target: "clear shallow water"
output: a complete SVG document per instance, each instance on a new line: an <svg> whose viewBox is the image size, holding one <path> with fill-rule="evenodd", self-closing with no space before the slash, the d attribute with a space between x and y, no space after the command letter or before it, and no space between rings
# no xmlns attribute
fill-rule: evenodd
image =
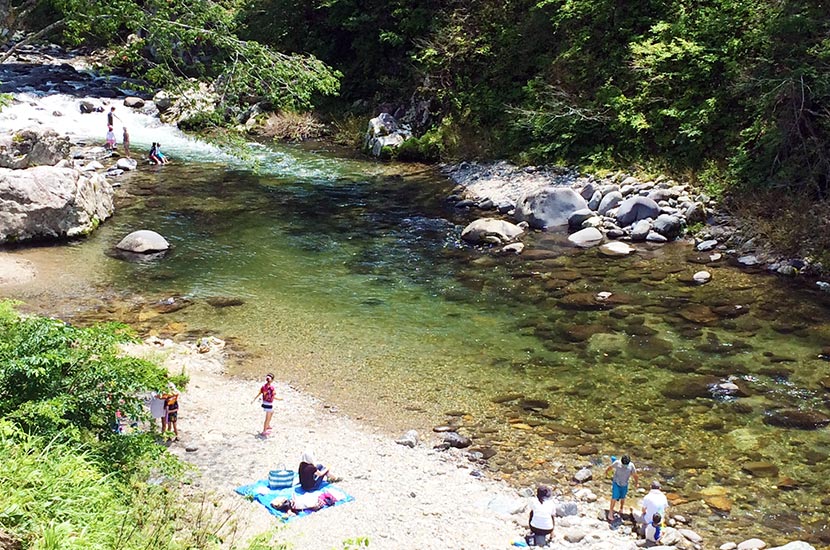
<svg viewBox="0 0 830 550"><path fill-rule="evenodd" d="M818 357L830 337L826 294L790 287L780 279L745 273L722 264L709 265L715 281L703 287L688 286L683 279L700 268L686 244L671 245L618 260L561 247L561 235L532 235L522 258L495 258L460 243L459 231L469 219L441 202L451 186L429 170L373 164L300 148L254 146L255 165L189 143L174 132L166 137L177 163L124 177L117 214L88 239L63 246L13 251L37 263L41 279L9 293L27 300L32 308L84 319L119 317L146 331L168 334L207 330L232 339L246 354L237 357L236 371L257 374L271 369L353 414L392 431L456 422L483 451L497 451L481 468L521 484L547 479L565 485L578 464L625 452L685 500L678 510L695 518L695 530L717 529L719 542L735 533L785 539L817 537L826 530L830 445L827 429L807 431L766 426L763 418L773 410L799 408L828 414L828 394L820 383L830 375L830 364ZM161 232L175 247L164 259L131 264L112 256L112 247L127 233L145 227ZM714 515L701 501L700 490L723 485L733 510L727 518ZM707 385L725 380L732 373L745 398L714 397ZM192 300L190 307L159 315L152 304L174 294ZM762 460L778 466L779 474L769 478L750 477L740 466ZM243 305L222 308L209 305L217 297L240 298ZM600 304L593 296L604 290L615 294Z"/></svg>

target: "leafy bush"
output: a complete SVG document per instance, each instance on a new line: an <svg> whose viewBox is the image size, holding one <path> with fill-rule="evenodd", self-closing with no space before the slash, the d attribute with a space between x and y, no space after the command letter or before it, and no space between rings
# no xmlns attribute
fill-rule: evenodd
<svg viewBox="0 0 830 550"><path fill-rule="evenodd" d="M413 162L435 162L449 157L457 149L459 138L451 116L444 118L439 126L428 131L418 139L414 137L406 140L394 151L393 157L400 161Z"/></svg>
<svg viewBox="0 0 830 550"><path fill-rule="evenodd" d="M77 328L55 319L36 317L18 317L9 303L0 304L0 416L28 432L61 440L92 443L91 449L114 458L125 455L120 437L113 429L118 414L137 419L147 415L141 395L151 389L164 388L167 378L167 371L146 361L118 355L117 344L136 338L127 326L116 324L104 324L86 328ZM126 465L116 461L112 467L119 468Z"/></svg>

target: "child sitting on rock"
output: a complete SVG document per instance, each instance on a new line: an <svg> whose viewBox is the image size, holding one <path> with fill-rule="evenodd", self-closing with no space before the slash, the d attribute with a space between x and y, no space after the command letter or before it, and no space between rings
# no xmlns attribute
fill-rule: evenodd
<svg viewBox="0 0 830 550"><path fill-rule="evenodd" d="M661 536L661 524L662 518L659 513L655 513L652 517L652 521L646 526L645 531L646 542L645 547L654 547L660 545L659 541Z"/></svg>

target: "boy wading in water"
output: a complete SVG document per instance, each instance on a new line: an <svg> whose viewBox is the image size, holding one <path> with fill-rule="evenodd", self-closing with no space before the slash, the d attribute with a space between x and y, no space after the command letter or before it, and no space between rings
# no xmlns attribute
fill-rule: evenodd
<svg viewBox="0 0 830 550"><path fill-rule="evenodd" d="M608 521L614 521L615 517L614 510L616 502L620 502L619 514L622 515L626 497L628 490L629 479L633 476L635 489L638 484L638 474L628 455L624 455L621 459L615 461L605 470L605 476L613 469L614 473L612 479L612 496L607 517Z"/></svg>

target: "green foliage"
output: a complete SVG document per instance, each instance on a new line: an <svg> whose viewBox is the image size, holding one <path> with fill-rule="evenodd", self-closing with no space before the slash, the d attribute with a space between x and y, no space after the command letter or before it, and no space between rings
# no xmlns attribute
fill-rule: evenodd
<svg viewBox="0 0 830 550"><path fill-rule="evenodd" d="M52 0L44 3L43 9L31 15L40 25L51 19L63 20L64 39L76 44L92 42L113 46L112 63L126 68L155 85L170 88L186 86L189 77L213 84L221 102L220 111L233 110L247 98L257 98L279 108L301 110L310 108L315 96L337 94L340 75L312 56L303 54L284 54L254 40L243 40L238 37L237 9L243 2L219 2L208 0L114 0L110 2L89 2L85 0ZM211 123L212 119L197 122Z"/></svg>
<svg viewBox="0 0 830 550"><path fill-rule="evenodd" d="M0 110L1 110L10 104L12 100L12 95L10 94L0 94Z"/></svg>
<svg viewBox="0 0 830 550"><path fill-rule="evenodd" d="M403 142L394 152L394 156L397 160L409 162L434 162L448 157L458 144L458 135L451 116L446 116L438 127L431 129L419 138L410 138Z"/></svg>
<svg viewBox="0 0 830 550"><path fill-rule="evenodd" d="M370 544L369 538L365 537L356 537L343 541L342 550L357 550L361 548L368 548Z"/></svg>
<svg viewBox="0 0 830 550"><path fill-rule="evenodd" d="M148 548L175 550L219 548L228 517L217 517L209 500L192 503L180 495L175 477L180 470L174 457L166 455L160 457L140 456L141 463L154 465L152 472L142 469L137 462L136 475L126 479L106 473L106 464L88 449L52 439L25 434L8 421L0 420L0 477L3 481L3 489L0 493L0 529L12 534L23 543L24 548L73 550L106 549L138 550ZM155 482L142 482L152 473Z"/></svg>
<svg viewBox="0 0 830 550"><path fill-rule="evenodd" d="M167 373L157 366L142 360L119 356L116 344L133 340L134 336L126 326L115 324L103 324L84 329L73 327L59 320L35 317L18 317L12 314L10 305L4 304L0 310L0 415L26 431L48 437L57 436L60 440L92 443L95 451L114 460L111 464L114 469L130 465L118 458L130 453L124 450L123 436L114 433L112 428L118 413L130 418L142 418L147 414L140 395L150 389L164 387ZM131 439L137 446L147 448L138 436Z"/></svg>

